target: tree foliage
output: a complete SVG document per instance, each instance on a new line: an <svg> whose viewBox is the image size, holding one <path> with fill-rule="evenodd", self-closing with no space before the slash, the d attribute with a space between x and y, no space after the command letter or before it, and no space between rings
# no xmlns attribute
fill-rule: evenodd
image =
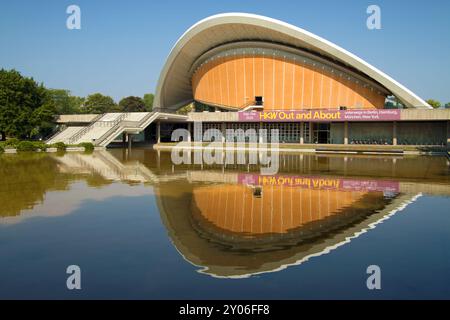
<svg viewBox="0 0 450 320"><path fill-rule="evenodd" d="M152 111L153 107L154 98L154 94L150 93L146 94L144 94L143 101L144 99L145 106L147 111Z"/></svg>
<svg viewBox="0 0 450 320"><path fill-rule="evenodd" d="M438 108L441 107L441 103L439 101L431 99L430 99L426 101L428 104L434 108Z"/></svg>
<svg viewBox="0 0 450 320"><path fill-rule="evenodd" d="M103 95L100 93L95 93L88 96L85 101L83 105L83 112L85 113L98 114L117 111L117 105L111 97Z"/></svg>
<svg viewBox="0 0 450 320"><path fill-rule="evenodd" d="M24 77L18 72L14 70L9 70L0 69L0 131L4 139L5 135L22 138L30 138L45 134L51 130L55 112L55 106L46 88L41 84L39 84L31 78Z"/></svg>
<svg viewBox="0 0 450 320"><path fill-rule="evenodd" d="M194 103L191 103L181 108L176 111L177 114L186 115L189 113L194 111L195 109Z"/></svg>
<svg viewBox="0 0 450 320"><path fill-rule="evenodd" d="M48 89L49 94L55 105L55 110L58 115L65 114L77 114L82 113L82 106L85 99L81 97L76 96L72 96L70 90L60 89Z"/></svg>
<svg viewBox="0 0 450 320"><path fill-rule="evenodd" d="M55 126L54 121L55 115L88 113L99 114L110 112L135 112L152 111L154 95L150 93L145 94L143 98L132 96L122 99L118 105L111 97L98 93L91 94L86 98L71 95L70 90L60 89L48 89L31 78L25 77L15 70L8 70L0 69L0 134L1 140L5 140L7 136L23 139L38 138L44 138L51 134Z"/></svg>
<svg viewBox="0 0 450 320"><path fill-rule="evenodd" d="M134 96L128 96L130 97L123 98L119 103L119 109L124 112L145 112L146 110L146 106L144 101L142 98Z"/></svg>

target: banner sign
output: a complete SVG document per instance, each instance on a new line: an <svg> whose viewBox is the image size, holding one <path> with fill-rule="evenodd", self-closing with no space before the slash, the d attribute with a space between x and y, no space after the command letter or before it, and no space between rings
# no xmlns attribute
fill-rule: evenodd
<svg viewBox="0 0 450 320"><path fill-rule="evenodd" d="M401 117L401 110L397 109L378 109L374 110L313 110L291 111L273 111L251 112L239 112L239 121L246 122L334 122L357 121L398 121Z"/></svg>
<svg viewBox="0 0 450 320"><path fill-rule="evenodd" d="M241 184L257 186L277 186L296 187L308 189L330 190L349 191L373 191L398 193L400 189L398 181L384 180L351 179L345 178L332 178L308 176L264 176L256 174L239 174L238 179L238 183Z"/></svg>

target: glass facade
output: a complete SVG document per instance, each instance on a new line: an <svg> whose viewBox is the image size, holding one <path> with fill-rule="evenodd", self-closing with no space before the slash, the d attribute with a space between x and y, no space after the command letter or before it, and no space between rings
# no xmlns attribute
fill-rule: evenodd
<svg viewBox="0 0 450 320"><path fill-rule="evenodd" d="M222 132L223 129L228 130L234 130L231 132L225 132L226 141L232 141L236 142L240 141L251 142L272 142L273 130L278 130L278 141L281 143L301 143L301 133L302 127L301 123L241 123L225 123L222 127L222 123L212 122L210 123L202 123L202 130L201 134L204 142L210 142L214 141L214 132L209 129L216 129ZM310 123L303 123L303 131L304 143L310 143ZM262 137L259 137L260 133L260 129L267 130L261 132ZM200 134L200 131L195 133Z"/></svg>
<svg viewBox="0 0 450 320"><path fill-rule="evenodd" d="M314 123L313 126L313 143L320 144L329 144L330 142L330 124L328 123Z"/></svg>
<svg viewBox="0 0 450 320"><path fill-rule="evenodd" d="M204 142L213 142L216 135L221 142L224 135L227 142L262 142L269 143L273 142L273 130L278 130L278 143L300 144L303 131L303 144L344 144L345 127L344 123L276 122L203 122L200 132L193 132L197 137L201 136ZM443 121L425 122L403 122L397 122L397 130L394 130L394 122L348 122L348 145L394 145L394 132L396 132L397 145L422 145L445 146L447 141L447 122ZM164 137L164 132L174 128L161 126L161 133ZM193 130L200 130L200 127L193 126ZM208 131L214 128L218 131Z"/></svg>
<svg viewBox="0 0 450 320"><path fill-rule="evenodd" d="M238 141L243 142L241 141L250 142L259 142L259 135L260 123L226 123L226 129L228 130L233 129L232 133L228 131L226 135L228 141L232 141L236 142Z"/></svg>

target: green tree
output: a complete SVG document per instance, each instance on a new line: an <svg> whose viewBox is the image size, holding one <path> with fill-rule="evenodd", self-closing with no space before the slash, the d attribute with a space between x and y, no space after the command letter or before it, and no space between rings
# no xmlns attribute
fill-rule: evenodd
<svg viewBox="0 0 450 320"><path fill-rule="evenodd" d="M69 90L61 89L48 89L51 98L54 102L57 115L66 114L78 114L82 112L82 106L84 102L84 98L76 96L72 96Z"/></svg>
<svg viewBox="0 0 450 320"><path fill-rule="evenodd" d="M195 109L194 103L191 103L181 108L176 111L176 114L187 115L189 113L194 111Z"/></svg>
<svg viewBox="0 0 450 320"><path fill-rule="evenodd" d="M426 101L428 104L434 108L438 108L441 107L441 103L439 101L431 99L430 99Z"/></svg>
<svg viewBox="0 0 450 320"><path fill-rule="evenodd" d="M4 140L6 135L19 138L31 138L40 135L44 135L46 131L51 130L55 112L54 104L46 88L41 84L36 83L32 78L23 77L20 73L15 70L9 70L0 69L0 131Z"/></svg>
<svg viewBox="0 0 450 320"><path fill-rule="evenodd" d="M46 138L52 133L55 126L54 120L55 120L56 111L54 103L51 99L47 94L45 101L42 106L34 110L31 116L32 120L32 128L28 137L33 137Z"/></svg>
<svg viewBox="0 0 450 320"><path fill-rule="evenodd" d="M445 107L448 108L450 108L450 102L446 103Z"/></svg>
<svg viewBox="0 0 450 320"><path fill-rule="evenodd" d="M146 108L146 110L150 112L151 110L152 112L154 99L154 94L150 93L147 94L146 95L145 93L143 98Z"/></svg>
<svg viewBox="0 0 450 320"><path fill-rule="evenodd" d="M85 101L82 109L84 113L91 113L98 114L116 111L117 110L117 106L113 99L109 96L105 96L99 93L95 93L88 96Z"/></svg>
<svg viewBox="0 0 450 320"><path fill-rule="evenodd" d="M119 107L121 111L126 112L144 112L146 111L146 107L143 99L139 97L133 96L128 96L130 97L123 98L119 103Z"/></svg>

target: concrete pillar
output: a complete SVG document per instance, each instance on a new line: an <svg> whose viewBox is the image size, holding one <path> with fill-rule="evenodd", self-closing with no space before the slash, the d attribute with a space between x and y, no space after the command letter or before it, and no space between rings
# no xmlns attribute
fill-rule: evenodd
<svg viewBox="0 0 450 320"><path fill-rule="evenodd" d="M122 133L122 145L124 149L126 146L126 133Z"/></svg>
<svg viewBox="0 0 450 320"><path fill-rule="evenodd" d="M132 136L131 134L127 134L128 138L128 149L131 149L132 145Z"/></svg>
<svg viewBox="0 0 450 320"><path fill-rule="evenodd" d="M226 126L225 122L222 122L221 125L222 141L222 143L225 143L226 141Z"/></svg>
<svg viewBox="0 0 450 320"><path fill-rule="evenodd" d="M301 122L300 125L300 144L304 144L304 122Z"/></svg>
<svg viewBox="0 0 450 320"><path fill-rule="evenodd" d="M450 149L450 121L447 121L447 148Z"/></svg>
<svg viewBox="0 0 450 320"><path fill-rule="evenodd" d="M189 131L188 136L188 140L186 141L190 142L192 141L192 137L191 139L192 135L191 133L192 131L192 124L190 121L188 124L188 133Z"/></svg>
<svg viewBox="0 0 450 320"><path fill-rule="evenodd" d="M158 145L161 141L160 130L160 122L159 120L156 124L156 129L157 141Z"/></svg>
<svg viewBox="0 0 450 320"><path fill-rule="evenodd" d="M393 123L393 144L394 146L397 145L397 123L395 120Z"/></svg>
<svg viewBox="0 0 450 320"><path fill-rule="evenodd" d="M346 120L344 123L344 143L346 146L349 142L348 135L349 137L348 133L350 131L348 130L349 128L349 124Z"/></svg>
<svg viewBox="0 0 450 320"><path fill-rule="evenodd" d="M346 155L344 158L344 175L347 175L348 163L348 158Z"/></svg>
<svg viewBox="0 0 450 320"><path fill-rule="evenodd" d="M157 151L157 168L160 169L160 163L161 153L159 149Z"/></svg>
<svg viewBox="0 0 450 320"><path fill-rule="evenodd" d="M264 127L262 122L260 122L259 125L258 139L259 143L262 143L260 144L264 143L263 137L261 133Z"/></svg>
<svg viewBox="0 0 450 320"><path fill-rule="evenodd" d="M309 143L314 143L313 136L313 124L311 121L309 124Z"/></svg>

